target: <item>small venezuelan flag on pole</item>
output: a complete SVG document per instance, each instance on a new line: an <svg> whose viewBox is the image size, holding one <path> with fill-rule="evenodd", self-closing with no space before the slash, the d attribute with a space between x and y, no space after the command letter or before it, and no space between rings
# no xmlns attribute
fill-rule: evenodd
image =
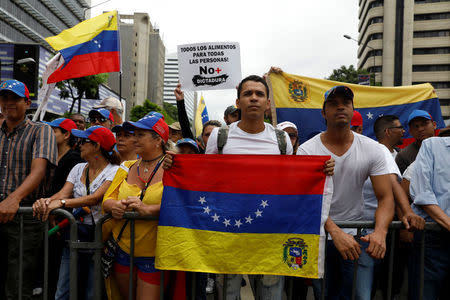
<svg viewBox="0 0 450 300"><path fill-rule="evenodd" d="M118 16L117 11L111 11L82 22L71 28L63 31L57 36L46 38L46 40L54 49L59 51L64 60L63 64L49 76L47 83L53 83L68 79L110 72L116 72L120 71L120 42L118 26Z"/></svg>

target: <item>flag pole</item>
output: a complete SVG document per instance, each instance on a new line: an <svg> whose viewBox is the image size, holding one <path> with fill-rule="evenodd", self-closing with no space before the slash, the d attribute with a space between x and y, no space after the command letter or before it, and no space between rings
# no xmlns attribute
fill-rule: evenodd
<svg viewBox="0 0 450 300"><path fill-rule="evenodd" d="M195 123L196 114L198 103L197 105L198 99L198 93L196 92L194 92L194 101L193 118L193 124L192 128L193 127L194 136L196 139L197 135Z"/></svg>

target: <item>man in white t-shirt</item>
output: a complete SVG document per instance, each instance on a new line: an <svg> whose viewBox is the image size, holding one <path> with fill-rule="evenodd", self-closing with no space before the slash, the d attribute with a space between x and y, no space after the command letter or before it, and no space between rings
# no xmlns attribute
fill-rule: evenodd
<svg viewBox="0 0 450 300"><path fill-rule="evenodd" d="M205 153L208 154L215 154L219 153L228 154L281 154L282 150L288 155L292 154L293 150L288 134L282 131L278 134L284 136L284 148L280 144L279 137L274 127L264 122L264 113L270 106L270 101L268 98L269 90L267 84L263 78L255 75L251 75L241 81L238 87L236 105L241 110L241 120L231 124L227 130L220 128L214 128L210 135ZM260 281L256 282L257 288L257 294L263 299L281 299L284 285L284 277L280 276L270 276L264 275ZM227 292L226 299L240 299L240 291L242 275L227 275ZM335 163L331 160L325 164L324 172L328 175L332 175ZM225 144L218 147L218 137L219 131L226 132ZM166 170L172 166L172 158L169 154L165 160L163 166ZM219 285L222 280L218 280Z"/></svg>
<svg viewBox="0 0 450 300"><path fill-rule="evenodd" d="M394 159L397 153L394 148L402 143L402 138L404 131L398 118L392 114L378 117L374 124L374 132L380 144L380 150L384 154L387 166L388 172L390 174L392 187L398 219L402 220L407 230L422 230L425 223L424 219L414 213L411 207L406 194L399 183L402 179L401 173ZM362 290L371 290L372 288L375 260L366 253L363 252L358 262L357 285ZM375 221L375 213L378 206L378 201L373 188L371 180L367 179L363 186L364 209L364 220L369 221ZM398 255L395 260L393 283L393 295L399 293L403 279L404 268L406 265L408 254L396 246L397 250L394 255ZM407 239L410 232L406 231L401 233L402 239ZM372 233L372 229L363 230L363 234ZM386 286L383 281L382 286L383 293ZM412 241L412 232L409 240Z"/></svg>
<svg viewBox="0 0 450 300"><path fill-rule="evenodd" d="M264 79L256 75L252 75L242 80L238 87L238 97L236 101L236 106L241 112L241 120L230 124L227 132L228 136L222 151L218 150L218 138L219 128L214 128L209 138L205 152L207 154L217 154L221 151L224 154L280 154L279 145L274 126L264 122L264 113L270 106L270 102L268 98L269 90L267 84ZM265 275L257 284L259 293L263 299L281 299L284 285L284 277L280 276L269 276ZM240 299L240 291L242 275L227 275L227 295L226 299ZM286 154L290 155L294 152L287 133L283 132L285 138Z"/></svg>
<svg viewBox="0 0 450 300"><path fill-rule="evenodd" d="M298 154L319 155L331 155L336 162L333 179L334 190L330 208L329 217L325 224L325 228L333 240L327 242L326 270L327 288L326 293L329 298L337 298L350 299L353 279L353 261L358 259L361 254L361 246L355 237L356 229L340 229L334 221L362 221L364 206L362 195L362 190L365 180L370 176L375 191L378 197L378 207L376 213L376 223L374 233L361 237L361 241L368 243L365 251L374 258L380 259L384 257L386 249L386 236L388 228L394 214L394 203L391 184L384 155L378 143L369 138L351 131L350 124L354 112L352 90L346 86L335 86L325 93L325 98L322 113L327 125L327 130L302 144L298 150ZM322 294L320 280L314 280L314 286L317 298ZM370 297L370 291L356 291L360 294Z"/></svg>

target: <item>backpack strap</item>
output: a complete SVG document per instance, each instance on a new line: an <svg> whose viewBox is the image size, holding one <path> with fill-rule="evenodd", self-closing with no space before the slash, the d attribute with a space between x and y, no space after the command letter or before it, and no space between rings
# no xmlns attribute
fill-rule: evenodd
<svg viewBox="0 0 450 300"><path fill-rule="evenodd" d="M286 139L285 132L281 130L275 128L275 131L277 139L278 145L280 152L281 155L286 155L287 151L287 143Z"/></svg>
<svg viewBox="0 0 450 300"><path fill-rule="evenodd" d="M226 143L227 143L228 133L229 130L227 126L223 126L219 128L217 138L217 142L218 154L223 154L223 149Z"/></svg>

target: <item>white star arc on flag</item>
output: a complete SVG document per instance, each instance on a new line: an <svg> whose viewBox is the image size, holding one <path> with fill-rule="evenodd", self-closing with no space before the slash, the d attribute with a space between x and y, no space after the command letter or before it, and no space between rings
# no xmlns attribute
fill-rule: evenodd
<svg viewBox="0 0 450 300"><path fill-rule="evenodd" d="M369 112L366 114L368 119L373 119L373 114L370 112Z"/></svg>
<svg viewBox="0 0 450 300"><path fill-rule="evenodd" d="M251 224L253 220L251 217L251 215L249 215L249 216L244 219L246 219L246 223L247 223Z"/></svg>
<svg viewBox="0 0 450 300"><path fill-rule="evenodd" d="M220 218L216 213L212 216L210 217L212 218L214 222L219 222L219 218Z"/></svg>
<svg viewBox="0 0 450 300"><path fill-rule="evenodd" d="M239 220L235 220L235 227L236 225L239 229L242 224L240 220L239 218Z"/></svg>
<svg viewBox="0 0 450 300"><path fill-rule="evenodd" d="M231 218L222 217L216 213L212 215L214 207L210 208L211 205L207 206L203 204L207 203L206 196L201 196L197 201L201 203L201 207L203 210L203 214L209 214L213 222L220 222L220 219L224 219L222 223L226 227L230 226L239 228L243 225L247 224L251 224L255 220L252 216L252 213L249 214L248 217L243 217L245 220L245 222L241 221L243 219L234 219L234 225L231 224L232 215ZM255 214L255 218L262 217L262 214L265 208L269 206L268 200L261 200L259 207L254 213ZM210 202L213 203L215 202Z"/></svg>
<svg viewBox="0 0 450 300"><path fill-rule="evenodd" d="M205 197L199 197L201 198L197 201L200 202L202 205L206 202Z"/></svg>

